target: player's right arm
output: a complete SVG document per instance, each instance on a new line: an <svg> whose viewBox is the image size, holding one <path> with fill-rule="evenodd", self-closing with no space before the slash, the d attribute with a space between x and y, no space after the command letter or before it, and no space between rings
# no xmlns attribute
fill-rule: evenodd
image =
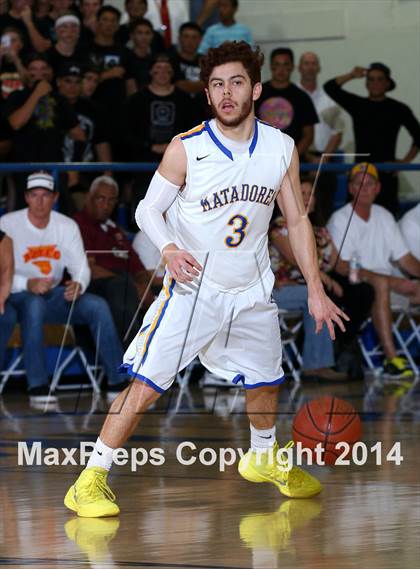
<svg viewBox="0 0 420 569"><path fill-rule="evenodd" d="M163 157L162 161L149 186L146 196L139 204L136 211L136 221L140 228L144 231L159 250L167 266L169 272L173 278L182 283L192 281L194 277L199 275L200 265L191 254L177 246L169 232L164 218L164 214L176 199L180 188L184 185L187 171L187 156L182 141L175 137L169 145Z"/></svg>

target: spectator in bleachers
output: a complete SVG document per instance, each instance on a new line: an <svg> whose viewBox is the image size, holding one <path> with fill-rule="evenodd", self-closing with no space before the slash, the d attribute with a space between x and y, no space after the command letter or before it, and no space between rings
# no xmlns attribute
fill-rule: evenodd
<svg viewBox="0 0 420 569"><path fill-rule="evenodd" d="M131 95L146 88L150 80L150 68L154 58L151 47L154 32L152 25L148 20L142 18L133 21L130 25L130 35L133 45L133 49L127 48L126 54L127 66L126 85L127 95Z"/></svg>
<svg viewBox="0 0 420 569"><path fill-rule="evenodd" d="M43 32L49 39L49 44L48 48L52 46L56 41L55 21L60 17L68 13L71 9L74 0L50 0L50 9L48 15L41 19L37 20L37 25L42 27ZM46 35L44 31L44 30L46 30Z"/></svg>
<svg viewBox="0 0 420 569"><path fill-rule="evenodd" d="M393 216L383 207L373 203L380 190L380 183L377 169L373 164L361 163L352 168L348 187L353 201L331 215L327 226L336 248L340 251L340 255L345 264L345 270L350 274L350 262L360 264L359 278L372 285L375 291L375 298L372 310L372 320L385 354L384 367L385 373L393 378L413 376L413 372L405 358L398 357L392 335L392 318L390 298L391 291L406 297L414 304L420 304L420 262L410 253L397 224ZM405 273L416 278L415 280L393 276L394 263Z"/></svg>
<svg viewBox="0 0 420 569"><path fill-rule="evenodd" d="M160 33L163 40L163 47L168 50L178 37L180 26L185 22L189 20L190 4L190 0L148 0L147 5L147 10L145 17L151 21L155 29Z"/></svg>
<svg viewBox="0 0 420 569"><path fill-rule="evenodd" d="M21 59L21 55L23 47L23 40L20 32L17 28L10 27L5 28L1 36L0 51L0 88L1 92L0 96L4 101L12 92L22 90L28 81L27 73Z"/></svg>
<svg viewBox="0 0 420 569"><path fill-rule="evenodd" d="M25 54L33 50L40 52L44 51L50 47L51 43L48 38L48 28L44 25L42 21L37 21L35 25L32 15L31 7L31 0L11 0L10 4L10 8L7 13L0 15L0 36L5 28L13 27L19 30L23 39Z"/></svg>
<svg viewBox="0 0 420 569"><path fill-rule="evenodd" d="M198 49L203 33L200 27L193 22L187 22L181 26L177 47L172 50L170 55L174 68L174 83L177 88L189 94L193 102L192 113L195 114L194 123L198 123L202 121L206 118L210 118L210 108L208 104L204 89L204 84L200 78L200 71Z"/></svg>
<svg viewBox="0 0 420 569"><path fill-rule="evenodd" d="M100 71L97 67L92 64L87 64L82 67L82 77L81 92L81 96L86 99L92 99L99 83L100 77Z"/></svg>
<svg viewBox="0 0 420 569"><path fill-rule="evenodd" d="M63 147L63 162L112 162L112 157L109 132L106 126L106 120L101 111L93 101L81 97L82 79L81 69L77 64L67 63L58 72L57 81L58 93L66 99L77 116L80 125L86 136L85 141L77 141L67 134L64 138ZM79 172L73 171L68 173L68 186L72 194L83 192L89 176ZM79 197L72 196L75 200Z"/></svg>
<svg viewBox="0 0 420 569"><path fill-rule="evenodd" d="M147 0L125 0L125 9L129 17L129 21L125 24L121 25L116 36L119 43L123 45L127 45L128 47L133 48L133 39L130 37L131 33L130 29L132 25L136 20L144 18L147 11L148 5ZM165 45L161 34L154 29L152 23L153 36L151 42L151 49L153 53L160 53L165 51Z"/></svg>
<svg viewBox="0 0 420 569"><path fill-rule="evenodd" d="M13 309L7 302L11 291L14 271L13 244L12 240L0 229L0 371L4 369L5 362L4 359L7 343L13 331L16 321L16 315Z"/></svg>
<svg viewBox="0 0 420 569"><path fill-rule="evenodd" d="M197 0L191 3L190 10L191 20L195 21L198 25L204 29L206 29L210 26L217 23L219 20L218 9L217 11L218 0Z"/></svg>
<svg viewBox="0 0 420 569"><path fill-rule="evenodd" d="M201 28L193 22L186 22L181 26L177 46L171 55L175 70L175 85L180 89L192 95L204 92L204 84L200 79L200 71L198 50L203 34Z"/></svg>
<svg viewBox="0 0 420 569"><path fill-rule="evenodd" d="M96 33L97 23L97 13L103 4L103 0L80 0L79 8L82 20L80 39L80 43L85 46L90 44L94 39Z"/></svg>
<svg viewBox="0 0 420 569"><path fill-rule="evenodd" d="M149 276L132 247L124 232L111 218L113 212L118 202L118 186L115 180L108 176L101 176L94 180L90 188L85 208L82 212L76 214L75 219L79 225L87 253L92 279L88 290L106 299L111 309L120 338L124 338L128 328L137 310L140 300L145 293L149 280ZM133 333L139 330L142 315L138 315L132 329ZM147 308L154 298L149 295L145 299L143 307ZM132 341L132 333L128 341Z"/></svg>
<svg viewBox="0 0 420 569"><path fill-rule="evenodd" d="M51 67L43 55L33 55L28 64L27 69L30 83L30 87L12 93L5 102L3 112L13 130L13 160L21 162L59 162L63 160L63 141L66 134L78 141L85 141L86 136L80 125L76 114L65 99L53 90L52 81L53 77ZM23 194L25 187L24 176L17 174L17 202L19 208L24 205Z"/></svg>
<svg viewBox="0 0 420 569"><path fill-rule="evenodd" d="M173 85L173 69L169 56L162 54L156 57L151 68L151 81L146 89L129 97L125 106L123 126L125 145L127 149L127 159L133 161L159 162L169 143L176 134L187 130L193 125L192 106L188 95ZM136 190L139 194L134 201L136 204L146 190L151 174L146 173L138 176Z"/></svg>
<svg viewBox="0 0 420 569"><path fill-rule="evenodd" d="M82 72L80 67L77 64L67 63L61 69L58 74L57 79L58 93L68 101L73 110L77 115L81 127L85 133L86 137L84 141L77 141L66 134L63 147L64 162L91 162L96 160L102 162L111 162L112 158L108 132L104 126L104 118L93 101L81 97Z"/></svg>
<svg viewBox="0 0 420 569"><path fill-rule="evenodd" d="M372 63L368 68L356 67L350 72L330 80L324 85L326 93L348 112L352 118L356 153L370 153L369 158L370 162L389 162L410 163L416 156L420 147L420 124L408 106L386 95L396 87L396 82L392 79L390 69L382 63ZM396 216L399 208L398 189L398 175L394 172L380 172L381 190L377 198L376 203L385 207ZM396 148L398 133L403 125L412 137L412 144L406 155L401 159L396 159ZM342 86L351 80L365 77L368 97L362 97L344 90ZM361 156L358 160L363 161Z"/></svg>
<svg viewBox="0 0 420 569"><path fill-rule="evenodd" d="M45 402L49 393L48 378L43 346L43 323L66 323L71 313L70 323L88 325L94 339L101 338L97 346L100 360L107 373L109 393L117 393L126 387L127 381L116 373L123 354L122 349L108 305L101 297L84 293L90 281L90 273L79 228L73 220L52 210L58 196L52 176L41 171L28 176L25 198L29 207L0 217L0 228L13 239L15 271L12 286L12 291L6 303L14 311L22 332L24 361L31 400L35 402ZM4 352L8 339L1 335L0 354ZM64 269L68 271L70 278L62 284Z"/></svg>
<svg viewBox="0 0 420 569"><path fill-rule="evenodd" d="M51 0L34 0L33 3L32 7L33 15L37 18L42 18L48 15L50 10L51 2Z"/></svg>
<svg viewBox="0 0 420 569"><path fill-rule="evenodd" d="M303 157L313 143L314 135L314 126L319 120L311 98L290 80L294 67L294 55L292 50L288 48L276 48L270 54L271 79L263 84L261 96L256 102L256 113L259 118L284 132L293 138L299 155Z"/></svg>
<svg viewBox="0 0 420 569"><path fill-rule="evenodd" d="M297 85L310 97L317 113L319 121L314 128L314 138L313 143L305 154L304 161L314 163L320 163L323 154L322 163L334 161L334 157L327 155L336 153L341 143L344 129L344 121L340 107L326 94L322 86L318 85L318 76L321 70L320 62L316 53L306 52L301 55L299 63L300 81ZM323 172L318 179L317 192L317 200L320 204L327 220L333 209L333 203L337 180L334 172Z"/></svg>
<svg viewBox="0 0 420 569"><path fill-rule="evenodd" d="M226 41L244 41L253 46L253 39L251 30L243 24L236 22L235 17L239 4L238 0L218 0L218 6L220 22L211 26L206 30L201 43L198 49L198 54L203 54L207 53L208 49L217 47Z"/></svg>
<svg viewBox="0 0 420 569"><path fill-rule="evenodd" d="M273 295L278 307L289 310L301 310L303 314L304 331L303 376L314 376L327 380L344 379L343 373L360 379L363 375L356 337L361 325L370 313L373 297L372 287L366 283L351 285L346 277L341 276L342 262L328 232L320 218L320 208L316 195L312 195L312 178L303 176L301 180L302 195L305 208L313 224L319 260L321 279L332 300L344 310L351 320L346 325L346 332L338 331L335 347L326 329L319 334L315 334L315 327L310 315L307 303L307 287L299 270L289 243L287 227L282 216L273 222L270 234L272 266L276 276L276 283ZM333 368L336 360L339 373ZM337 358L333 355L335 350Z"/></svg>
<svg viewBox="0 0 420 569"><path fill-rule="evenodd" d="M406 214L399 220L399 227L409 251L416 259L420 261L420 202L415 207L406 212Z"/></svg>
<svg viewBox="0 0 420 569"><path fill-rule="evenodd" d="M46 54L56 76L60 68L69 63L74 63L83 64L87 59L86 51L79 46L80 28L80 21L74 14L68 13L59 17L55 22L55 29L57 40L53 47L45 53Z"/></svg>
<svg viewBox="0 0 420 569"><path fill-rule="evenodd" d="M110 125L114 156L117 151L117 135L120 117L120 109L126 97L126 57L125 48L115 42L115 36L118 30L121 13L115 7L106 5L101 7L97 14L98 22L94 42L90 45L89 54L90 62L99 68L101 73L99 84L93 97L106 109Z"/></svg>

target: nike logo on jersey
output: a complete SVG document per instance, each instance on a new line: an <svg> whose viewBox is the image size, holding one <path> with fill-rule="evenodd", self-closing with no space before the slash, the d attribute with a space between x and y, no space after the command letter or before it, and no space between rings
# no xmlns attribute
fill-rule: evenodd
<svg viewBox="0 0 420 569"><path fill-rule="evenodd" d="M206 155L201 157L197 156L196 159L198 161L200 161L208 157L209 156L211 155L209 154Z"/></svg>

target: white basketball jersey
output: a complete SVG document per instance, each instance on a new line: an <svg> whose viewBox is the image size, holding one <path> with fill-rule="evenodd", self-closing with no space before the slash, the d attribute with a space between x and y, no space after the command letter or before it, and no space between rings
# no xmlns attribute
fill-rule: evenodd
<svg viewBox="0 0 420 569"><path fill-rule="evenodd" d="M256 119L253 137L247 146L230 141L219 132L214 118L181 135L187 157L187 170L185 186L168 212L167 221L177 245L189 251L204 268L203 281L209 285L228 292L242 291L254 285L261 279L271 279L270 291L274 280L271 270L268 249L268 231L275 200L284 176L290 164L294 144L292 139L279 130Z"/></svg>

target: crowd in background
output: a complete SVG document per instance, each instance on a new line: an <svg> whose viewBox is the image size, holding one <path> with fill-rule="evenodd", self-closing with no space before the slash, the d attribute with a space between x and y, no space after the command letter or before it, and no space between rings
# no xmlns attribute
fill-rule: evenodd
<svg viewBox="0 0 420 569"><path fill-rule="evenodd" d="M209 49L230 40L255 43L250 29L236 20L238 0L208 0L178 3L176 13L170 0L125 0L125 20L119 10L98 0L11 0L0 15L0 159L4 162L159 162L172 137L212 117L200 76L199 58ZM412 303L420 303L420 228L419 206L397 223L400 211L397 173L377 170L371 163L412 162L420 147L420 123L407 105L388 96L397 84L386 64L374 62L318 84L321 63L315 52L302 53L297 62L291 48L279 47L271 52L268 63L272 72L255 107L258 118L292 136L302 161L314 163L339 161L344 127L344 111L351 115L357 162L370 162L351 172L349 188L357 218L343 248L342 233L351 211L333 212L336 175L330 172L321 172L311 204L309 199L314 177L302 178L303 191L313 215L323 281L331 294L351 315L352 324L339 343L340 357L354 358L355 338L364 319L371 314L385 353L384 368L392 375L410 375L409 365L397 356L391 333L390 292L398 293ZM119 337L119 347L114 354L102 354L111 370L128 338L127 325L137 332L142 313L135 313L141 296L146 308L162 281L162 271L155 272L161 255L141 232L132 244L115 220L118 203L136 205L146 191L151 172L113 175L112 166L99 176L69 170L60 180L60 209L66 216L52 211L57 197L51 181L38 173L36 190L47 194L41 200L25 173L3 176L1 182L10 212L0 219L1 247L10 239L20 242L23 256L35 234L23 231L22 208L44 209L44 219L56 222L59 232L81 232L89 275L76 291L88 306L80 310L80 322L101 297L110 309L102 310L102 318L114 320L110 333ZM306 288L290 252L285 224L277 211L270 235L273 266L276 276L275 299L281 307L302 310L305 318L304 367L308 374L329 379L346 379L349 366L341 375L327 331L315 336L306 305ZM13 281L12 294L0 282L0 323L9 305L9 329L19 320L23 305L53 292L64 299L74 291L71 283L81 281L72 274L63 289L56 286L69 266L63 253L55 277L52 258L45 262L45 251L32 251L31 274L26 275L27 264ZM27 358L26 367L31 369L33 390L46 385L45 369ZM396 156L397 137L403 126L413 141L404 156ZM362 78L366 79L366 96L358 96L343 88L350 80ZM42 331L26 321L32 333L26 345L42 345ZM350 262L358 263L360 283L349 282ZM376 247L358 251L357 242L371 238ZM0 366L9 331L0 333ZM122 388L123 384L110 373L107 381ZM98 320L92 317L88 323L94 336ZM296 64L300 82L290 80ZM151 290L146 288L151 277L155 278Z"/></svg>

